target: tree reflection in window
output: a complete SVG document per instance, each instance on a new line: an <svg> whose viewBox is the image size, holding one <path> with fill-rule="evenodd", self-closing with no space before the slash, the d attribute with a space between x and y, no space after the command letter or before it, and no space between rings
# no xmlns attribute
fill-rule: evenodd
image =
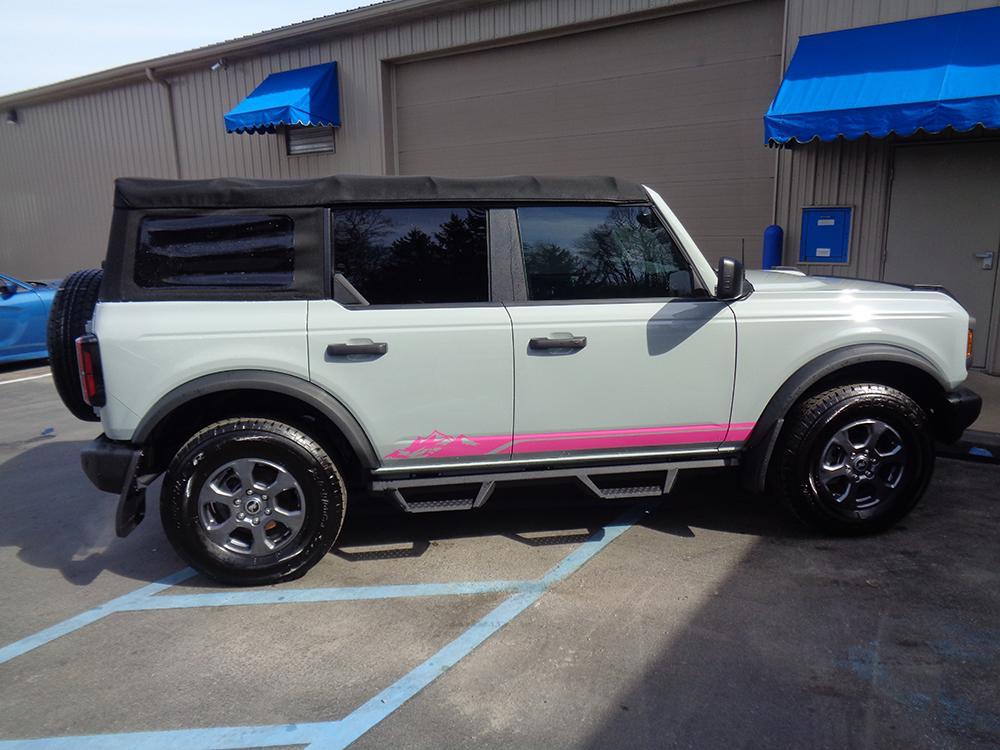
<svg viewBox="0 0 1000 750"><path fill-rule="evenodd" d="M693 280L689 265L660 221L647 206L554 206L517 209L530 300L539 300L684 297L693 295Z"/></svg>
<svg viewBox="0 0 1000 750"><path fill-rule="evenodd" d="M371 304L405 304L479 302L488 300L489 292L485 210L472 208L434 208L368 208L335 210L334 269L345 276Z"/></svg>

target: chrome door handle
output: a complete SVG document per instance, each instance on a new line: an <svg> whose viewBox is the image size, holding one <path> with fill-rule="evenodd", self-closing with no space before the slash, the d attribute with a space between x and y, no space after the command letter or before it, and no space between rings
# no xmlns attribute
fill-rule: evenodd
<svg viewBox="0 0 1000 750"><path fill-rule="evenodd" d="M380 356L387 353L387 343L383 342L372 342L370 343L361 343L353 344L345 343L331 344L327 346L326 351L327 356L370 355Z"/></svg>
<svg viewBox="0 0 1000 750"><path fill-rule="evenodd" d="M975 252L974 257L982 261L982 270L993 270L994 252L992 251L986 251L988 252L976 253Z"/></svg>

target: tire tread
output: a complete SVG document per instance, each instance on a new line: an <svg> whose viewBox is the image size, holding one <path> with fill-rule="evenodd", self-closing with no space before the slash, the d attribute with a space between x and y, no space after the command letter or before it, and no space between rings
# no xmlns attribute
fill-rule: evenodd
<svg viewBox="0 0 1000 750"><path fill-rule="evenodd" d="M274 419L259 417L234 417L217 421L202 428L184 443L174 456L164 478L160 510L164 529L174 548L186 562L210 578L231 585L261 585L289 581L300 577L326 554L336 541L342 528L345 516L347 494L342 475L332 458L320 443L298 428ZM229 568L217 563L208 564L188 549L180 515L178 478L183 474L185 464L202 445L243 433L262 433L292 442L300 449L309 455L320 475L319 481L330 483L330 501L337 503L339 511L335 524L326 528L322 540L313 540L300 554L275 566L261 570L256 568L239 569Z"/></svg>
<svg viewBox="0 0 1000 750"><path fill-rule="evenodd" d="M797 469L802 451L807 450L813 431L827 413L862 397L867 405L891 408L923 435L929 449L927 434L927 416L921 407L905 393L889 386L876 383L853 383L834 387L805 398L792 408L779 442L768 481L771 492L788 511L806 526L836 535L857 535L878 532L890 526L908 513L917 504L929 481L933 466L933 453L912 497L897 509L868 524L835 520L821 510L818 499L802 481Z"/></svg>
<svg viewBox="0 0 1000 750"><path fill-rule="evenodd" d="M103 276L102 269L87 269L70 274L62 283L53 301L47 326L47 348L54 384L63 403L72 414L83 421L99 421L92 407L85 402L80 388L75 346L75 339L84 334L86 325L91 320L98 299Z"/></svg>

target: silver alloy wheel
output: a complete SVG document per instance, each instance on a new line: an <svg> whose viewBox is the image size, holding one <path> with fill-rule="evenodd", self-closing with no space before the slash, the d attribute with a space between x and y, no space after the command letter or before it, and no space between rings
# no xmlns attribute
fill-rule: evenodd
<svg viewBox="0 0 1000 750"><path fill-rule="evenodd" d="M906 466L907 457L902 439L897 431L885 422L877 419L863 419L851 423L837 431L829 440L820 455L818 465L813 474L815 480L842 510L862 510L871 508L890 498L900 487Z"/></svg>
<svg viewBox="0 0 1000 750"><path fill-rule="evenodd" d="M258 557L271 554L283 548L295 538L305 519L305 499L301 488L289 471L273 461L256 458L241 458L223 465L201 487L198 500L199 519L211 543L230 552Z"/></svg>

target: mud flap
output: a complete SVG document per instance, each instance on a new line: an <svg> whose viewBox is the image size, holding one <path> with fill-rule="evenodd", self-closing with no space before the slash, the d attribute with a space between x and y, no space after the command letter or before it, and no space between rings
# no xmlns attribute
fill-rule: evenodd
<svg viewBox="0 0 1000 750"><path fill-rule="evenodd" d="M138 476L138 466L142 456L142 451L135 451L129 464L120 496L116 512L116 535L121 538L127 537L139 524L145 516L146 504L145 497L148 484L145 477Z"/></svg>

